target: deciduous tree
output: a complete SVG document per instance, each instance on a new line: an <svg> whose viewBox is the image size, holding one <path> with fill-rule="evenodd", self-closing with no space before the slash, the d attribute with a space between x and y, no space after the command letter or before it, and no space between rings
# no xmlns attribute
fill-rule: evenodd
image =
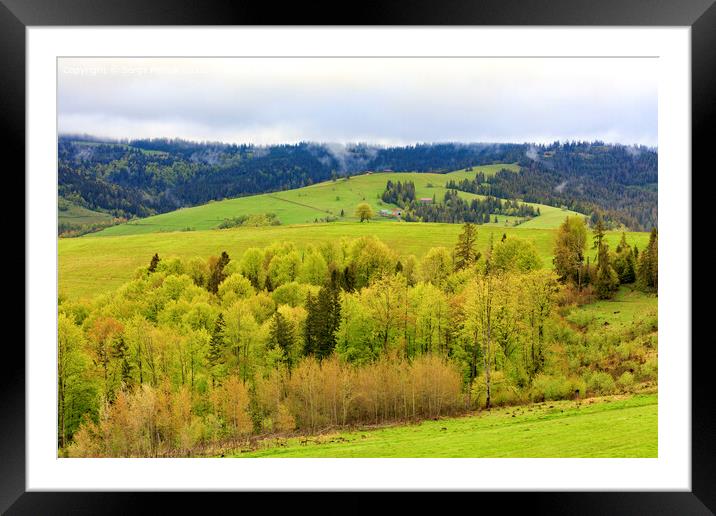
<svg viewBox="0 0 716 516"><path fill-rule="evenodd" d="M364 221L369 221L374 215L373 211L370 205L366 203L362 203L357 206L355 214L360 220L361 224Z"/></svg>
<svg viewBox="0 0 716 516"><path fill-rule="evenodd" d="M571 282L581 288L583 281L583 274L584 252L586 244L586 227L582 218L578 216L568 216L563 223L558 229L555 244L554 252L555 256L553 261L555 270L559 276L560 280L564 282Z"/></svg>

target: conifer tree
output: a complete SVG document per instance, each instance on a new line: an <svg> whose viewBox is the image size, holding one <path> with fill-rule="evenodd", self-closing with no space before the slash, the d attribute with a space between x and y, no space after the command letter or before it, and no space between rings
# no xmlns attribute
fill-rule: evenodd
<svg viewBox="0 0 716 516"><path fill-rule="evenodd" d="M130 387L132 378L131 375L131 366L128 360L129 349L122 334L115 340L112 356L120 362L120 377L123 387Z"/></svg>
<svg viewBox="0 0 716 516"><path fill-rule="evenodd" d="M219 284L227 277L223 271L225 267L229 262L230 258L226 251L223 251L220 257L210 265L210 271L207 283L207 290L212 293L216 294L218 291Z"/></svg>
<svg viewBox="0 0 716 516"><path fill-rule="evenodd" d="M658 234L656 228L652 228L649 241L646 248L641 252L638 260L637 275L637 284L642 290L649 291L658 291Z"/></svg>
<svg viewBox="0 0 716 516"><path fill-rule="evenodd" d="M355 273L353 266L346 266L343 271L342 278L342 289L348 292L353 292L355 289L356 280Z"/></svg>
<svg viewBox="0 0 716 516"><path fill-rule="evenodd" d="M597 262L599 259L600 251L605 232L605 227L604 222L602 217L599 213L596 215L596 219L593 231L594 232L593 239L594 243L592 249L598 249Z"/></svg>
<svg viewBox="0 0 716 516"><path fill-rule="evenodd" d="M458 238L458 242L455 248L455 270L461 270L470 266L476 261L477 254L475 250L475 247L477 235L477 230L474 224L468 222L464 224L462 232Z"/></svg>
<svg viewBox="0 0 716 516"><path fill-rule="evenodd" d="M636 265L634 255L630 245L627 243L625 233L622 233L621 239L616 249L616 254L612 264L619 278L619 282L622 284L629 284L634 282L636 278Z"/></svg>
<svg viewBox="0 0 716 516"><path fill-rule="evenodd" d="M212 387L215 383L216 373L216 368L224 362L224 336L225 322L222 314L220 313L217 318L211 338L207 355L207 359L211 371L212 383Z"/></svg>
<svg viewBox="0 0 716 516"><path fill-rule="evenodd" d="M290 373L292 366L292 357L291 353L294 340L294 333L295 329L292 323L284 317L278 310L273 317L270 330L271 345L281 351L281 360L287 367Z"/></svg>
<svg viewBox="0 0 716 516"><path fill-rule="evenodd" d="M333 273L331 279L327 285L321 287L315 300L309 293L306 303L307 317L305 322L304 337L304 353L314 355L320 360L329 356L333 351L336 345L336 334L340 325L341 308L340 303L340 289L337 275Z"/></svg>
<svg viewBox="0 0 716 516"><path fill-rule="evenodd" d="M304 347L303 351L304 355L311 355L315 354L317 345L316 340L316 328L318 325L318 320L317 302L309 291L306 298L305 307L307 314L304 327Z"/></svg>
<svg viewBox="0 0 716 516"><path fill-rule="evenodd" d="M598 298L603 299L608 299L612 297L614 293L618 288L619 284L619 279L617 274L611 265L610 260L608 246L606 243L601 243L599 247L598 260L594 284L594 288Z"/></svg>
<svg viewBox="0 0 716 516"><path fill-rule="evenodd" d="M155 271L160 260L158 253L155 253L150 262L150 264L148 268L148 272L151 273L155 272Z"/></svg>

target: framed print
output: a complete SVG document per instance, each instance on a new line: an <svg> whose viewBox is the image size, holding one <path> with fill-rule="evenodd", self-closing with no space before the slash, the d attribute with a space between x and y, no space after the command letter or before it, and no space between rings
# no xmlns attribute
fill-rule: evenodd
<svg viewBox="0 0 716 516"><path fill-rule="evenodd" d="M35 1L2 6L3 101L8 149L25 149L26 235L26 349L11 361L4 381L3 506L9 514L137 509L136 492L407 491L531 492L525 502L546 511L708 513L714 510L712 420L704 350L692 336L692 303L692 220L708 220L708 214L693 214L692 172L708 155L705 132L713 113L715 8L708 1L653 5L497 4L490 10L470 5L356 8L354 26L312 25L318 4L296 18L247 6L245 11L178 4L112 7Z"/></svg>

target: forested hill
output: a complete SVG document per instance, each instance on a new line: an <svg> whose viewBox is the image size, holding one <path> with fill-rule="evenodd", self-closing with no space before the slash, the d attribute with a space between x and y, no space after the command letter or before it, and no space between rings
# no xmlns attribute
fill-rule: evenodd
<svg viewBox="0 0 716 516"><path fill-rule="evenodd" d="M537 202L553 206L564 207L577 212L591 214L594 222L599 211L609 226L623 225L635 231L646 231L658 226L658 155L656 151L645 147L630 147L581 142L546 146L529 146L524 158L518 161L522 173L518 174L502 171L491 177L481 178L448 186L459 190L505 198L516 198L529 202Z"/></svg>
<svg viewBox="0 0 716 516"><path fill-rule="evenodd" d="M503 172L486 180L493 195L567 207L587 213L604 210L609 218L635 229L644 229L656 224L657 152L646 148L604 145L600 142L560 144L537 146L529 144L426 144L387 148L362 144L350 145L304 143L266 146L200 143L166 139L110 141L88 137L60 136L58 147L59 196L79 206L125 218L143 217L214 200L296 188L328 180L333 177L373 170L444 172L492 163L519 163L524 173ZM476 183L475 189L486 187Z"/></svg>

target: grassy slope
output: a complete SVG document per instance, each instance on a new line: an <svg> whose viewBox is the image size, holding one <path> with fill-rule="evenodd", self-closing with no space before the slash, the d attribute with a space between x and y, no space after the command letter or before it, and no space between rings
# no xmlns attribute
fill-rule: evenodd
<svg viewBox="0 0 716 516"><path fill-rule="evenodd" d="M568 320L589 332L608 333L617 332L634 326L634 324L656 316L658 309L658 297L654 294L649 294L634 290L628 287L621 287L613 299L594 302L574 309L567 316Z"/></svg>
<svg viewBox="0 0 716 516"><path fill-rule="evenodd" d="M272 446L270 440L266 442L269 447L259 451L234 455L240 457L499 457L658 457L657 394L628 397L614 397L595 400L550 402L543 404L500 409L474 416L428 421L419 424L390 427L378 430L349 432L316 438L303 446L296 437L283 442L285 446Z"/></svg>
<svg viewBox="0 0 716 516"><path fill-rule="evenodd" d="M111 221L113 217L109 214L87 209L64 199L59 199L59 205L67 208L63 210L58 210L58 223L68 223L76 225L91 224Z"/></svg>
<svg viewBox="0 0 716 516"><path fill-rule="evenodd" d="M292 241L300 248L328 240L373 235L381 239L400 255L414 254L420 259L431 247L442 246L453 248L462 229L460 224L406 223L379 223L338 222L332 223L219 230L188 232L158 233L140 235L105 237L91 236L60 240L58 244L59 279L60 293L72 298L88 298L98 293L112 290L131 279L136 268L147 264L156 251L163 259L174 256L182 258L205 257L219 254L225 249L232 259L239 259L243 251L250 247L263 247L277 241ZM550 229L506 228L481 225L478 229L477 247L483 251L487 248L490 234L498 241L504 233L534 241L545 267L551 267L555 230ZM643 249L648 241L648 233L627 233L627 240ZM613 247L619 242L620 233L607 233L607 242Z"/></svg>
<svg viewBox="0 0 716 516"><path fill-rule="evenodd" d="M476 167L470 172L463 170L445 174L423 173L374 173L355 176L348 180L343 179L321 183L298 189L211 202L200 206L185 208L105 229L97 235L111 236L182 230L188 228L203 230L215 228L223 219L248 214L274 212L284 225L312 223L316 219L340 215L342 209L345 215L344 220L356 220L353 213L360 202L368 202L376 212L390 205L381 204L380 197L388 180L399 181L411 180L415 183L417 197L432 197L435 193L436 199L441 200L445 192L444 184L451 179L458 180L475 176L478 169L488 174L493 174L503 168L519 171L518 166L501 164ZM530 222L534 227L556 227L567 214L575 214L557 208L536 204L543 215ZM504 227L512 218L498 216L498 226ZM378 223L397 223L392 219L376 217ZM474 194L460 193L466 199L483 197Z"/></svg>

